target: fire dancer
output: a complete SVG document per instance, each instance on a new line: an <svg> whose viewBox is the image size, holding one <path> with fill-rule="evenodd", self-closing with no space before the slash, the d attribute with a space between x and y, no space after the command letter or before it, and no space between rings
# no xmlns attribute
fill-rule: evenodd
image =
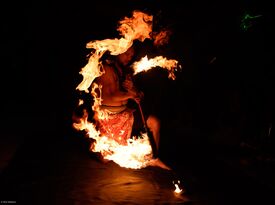
<svg viewBox="0 0 275 205"><path fill-rule="evenodd" d="M134 110L133 102L139 104L143 97L143 92L136 88L133 82L133 72L130 66L134 58L135 52L135 46L133 45L125 52L116 56L107 57L102 64L103 74L93 81L102 87L101 92L102 101L100 107L100 112L102 112L109 117L99 118L97 112L95 112L94 118L101 134L118 142L123 145L127 145L127 141L131 136L135 119L134 114L141 114ZM146 120L146 123L153 136L157 150L159 146L160 128L160 122L158 118L150 114ZM159 160L155 160L153 165L158 166L166 169L170 169Z"/></svg>

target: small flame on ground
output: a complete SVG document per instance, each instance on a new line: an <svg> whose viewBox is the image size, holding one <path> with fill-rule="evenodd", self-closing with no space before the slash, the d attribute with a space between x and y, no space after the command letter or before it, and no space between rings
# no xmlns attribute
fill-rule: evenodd
<svg viewBox="0 0 275 205"><path fill-rule="evenodd" d="M179 185L180 183L179 179L176 184L173 180L173 184L175 185L175 189L174 192L178 194L180 194L183 190L184 189L180 189Z"/></svg>

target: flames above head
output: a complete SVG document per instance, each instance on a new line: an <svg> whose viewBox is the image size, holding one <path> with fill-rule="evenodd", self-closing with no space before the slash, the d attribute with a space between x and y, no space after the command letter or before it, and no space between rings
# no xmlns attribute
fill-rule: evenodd
<svg viewBox="0 0 275 205"><path fill-rule="evenodd" d="M98 77L102 75L104 71L101 59L103 55L106 51L109 51L111 55L118 55L128 50L132 45L134 40L138 40L142 42L146 39L151 39L153 16L140 11L133 11L132 16L130 17L126 17L119 21L119 25L117 29L121 37L112 39L96 40L91 41L86 44L86 48L92 49L87 64L81 69L80 73L83 78L82 80L76 88L76 90L83 91L87 93L90 93L94 100L94 102L91 109L97 113L97 119L104 119L108 117L104 112L99 109L102 101L101 94L102 86L95 83L94 80ZM104 134L100 133L95 124L88 121L88 112L84 110L83 116L73 123L73 127L78 130L85 130L89 138L93 139L91 151L100 153L105 159L111 160L123 167L137 169L148 166L153 161L152 150L147 134L142 134L138 137L134 137L128 140L126 145L121 145L112 139L107 138ZM146 55L141 61L133 63L133 67L136 74L158 66L167 69L169 73L169 78L175 79L175 75L174 72L178 65L178 61L160 56L150 59L148 59ZM165 33L162 33L154 38L156 43L163 43L166 35ZM85 103L79 98L79 106Z"/></svg>
<svg viewBox="0 0 275 205"><path fill-rule="evenodd" d="M139 11L134 11L131 18L126 17L120 21L119 22L120 25L117 30L118 30L123 37L127 40L132 41L136 39L140 40L142 43L146 38L151 39L150 34L152 31L153 16Z"/></svg>
<svg viewBox="0 0 275 205"><path fill-rule="evenodd" d="M152 31L152 24L153 16L140 11L133 11L132 17L126 17L119 22L119 26L117 30L120 32L121 38L108 39L91 41L92 42L87 43L86 47L93 50L90 56L87 64L82 69L80 73L83 77L82 82L77 86L76 90L84 91L88 92L88 88L90 87L92 83L95 78L103 74L100 69L101 65L100 59L105 52L109 51L111 55L118 55L128 50L132 45L134 40L138 40L143 42L146 38L151 39L150 34Z"/></svg>

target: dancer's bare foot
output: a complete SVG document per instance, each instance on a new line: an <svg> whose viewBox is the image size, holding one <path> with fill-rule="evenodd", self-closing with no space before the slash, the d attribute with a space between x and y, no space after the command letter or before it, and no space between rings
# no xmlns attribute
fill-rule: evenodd
<svg viewBox="0 0 275 205"><path fill-rule="evenodd" d="M153 166L163 168L161 169L171 170L171 168L164 163L158 158L154 159L152 159L149 164L149 166Z"/></svg>

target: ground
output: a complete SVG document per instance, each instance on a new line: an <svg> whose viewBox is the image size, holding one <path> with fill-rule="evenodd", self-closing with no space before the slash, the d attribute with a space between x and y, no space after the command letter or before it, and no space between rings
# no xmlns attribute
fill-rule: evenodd
<svg viewBox="0 0 275 205"><path fill-rule="evenodd" d="M172 167L171 171L162 169L158 167L148 167L136 170L123 168L112 162L102 163L94 154L87 151L87 141L72 130L62 131L48 129L44 132L33 132L20 143L16 147L14 151L10 150L11 156L6 164L2 166L1 175L0 199L14 201L18 204L115 204L188 204L201 205L262 204L272 204L272 193L274 188L255 177L249 175L234 164L229 162L236 162L236 156L226 155L225 149L223 152L198 145L198 147L181 145L182 149L176 150L177 156L166 150L166 156L164 146L161 154L163 160ZM184 193L178 195L174 193L175 187L173 183L180 180ZM32 120L32 126L38 126L42 121L44 125L52 119L44 117L40 121ZM9 129L5 134L9 133L13 135ZM178 148L179 144L174 146Z"/></svg>

